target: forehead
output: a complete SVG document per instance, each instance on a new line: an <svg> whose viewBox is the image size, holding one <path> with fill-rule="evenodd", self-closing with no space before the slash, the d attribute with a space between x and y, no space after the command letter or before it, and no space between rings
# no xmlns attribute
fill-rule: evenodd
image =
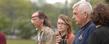
<svg viewBox="0 0 109 44"><path fill-rule="evenodd" d="M32 14L32 18L35 17L36 17L40 14L37 12L36 12Z"/></svg>
<svg viewBox="0 0 109 44"><path fill-rule="evenodd" d="M73 13L77 12L78 11L79 11L78 7L76 7L73 9Z"/></svg>
<svg viewBox="0 0 109 44"><path fill-rule="evenodd" d="M82 9L85 9L80 7L80 6L78 6L73 9L73 13L81 13L85 11Z"/></svg>
<svg viewBox="0 0 109 44"><path fill-rule="evenodd" d="M65 22L60 18L58 18L58 22Z"/></svg>

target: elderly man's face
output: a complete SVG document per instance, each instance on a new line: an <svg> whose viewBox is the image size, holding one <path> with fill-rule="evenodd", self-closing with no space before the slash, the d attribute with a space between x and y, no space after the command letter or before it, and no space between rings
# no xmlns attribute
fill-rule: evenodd
<svg viewBox="0 0 109 44"><path fill-rule="evenodd" d="M81 25L83 24L81 23L84 23L85 18L83 17L85 17L82 12L83 11L80 11L77 7L73 9L73 17L76 21L76 24Z"/></svg>
<svg viewBox="0 0 109 44"><path fill-rule="evenodd" d="M33 14L32 17L31 21L35 27L39 27L41 24L41 19L37 16L39 16L38 12L37 12Z"/></svg>

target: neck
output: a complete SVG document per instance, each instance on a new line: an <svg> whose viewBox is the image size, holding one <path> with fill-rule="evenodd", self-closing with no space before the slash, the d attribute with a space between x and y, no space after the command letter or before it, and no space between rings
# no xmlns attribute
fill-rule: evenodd
<svg viewBox="0 0 109 44"><path fill-rule="evenodd" d="M87 21L82 23L80 26L80 28L84 27L90 20L91 19L87 19Z"/></svg>
<svg viewBox="0 0 109 44"><path fill-rule="evenodd" d="M63 35L67 34L66 31L62 32L61 31L61 36L65 36Z"/></svg>
<svg viewBox="0 0 109 44"><path fill-rule="evenodd" d="M101 25L96 25L96 29L97 28L101 27Z"/></svg>
<svg viewBox="0 0 109 44"><path fill-rule="evenodd" d="M42 23L38 28L41 32L43 27L44 27Z"/></svg>

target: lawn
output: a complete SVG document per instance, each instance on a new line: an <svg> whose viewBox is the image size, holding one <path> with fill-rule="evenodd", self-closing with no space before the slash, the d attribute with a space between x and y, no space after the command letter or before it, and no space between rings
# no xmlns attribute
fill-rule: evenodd
<svg viewBox="0 0 109 44"><path fill-rule="evenodd" d="M7 44L35 44L35 41L33 40L7 40Z"/></svg>

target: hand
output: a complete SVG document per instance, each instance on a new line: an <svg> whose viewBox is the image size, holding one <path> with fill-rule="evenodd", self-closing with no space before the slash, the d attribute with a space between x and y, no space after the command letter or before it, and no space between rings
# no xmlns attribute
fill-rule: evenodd
<svg viewBox="0 0 109 44"><path fill-rule="evenodd" d="M59 43L61 40L62 39L60 34L59 33L58 31L56 34L56 44L60 44Z"/></svg>
<svg viewBox="0 0 109 44"><path fill-rule="evenodd" d="M55 43L58 44L60 43Z"/></svg>

